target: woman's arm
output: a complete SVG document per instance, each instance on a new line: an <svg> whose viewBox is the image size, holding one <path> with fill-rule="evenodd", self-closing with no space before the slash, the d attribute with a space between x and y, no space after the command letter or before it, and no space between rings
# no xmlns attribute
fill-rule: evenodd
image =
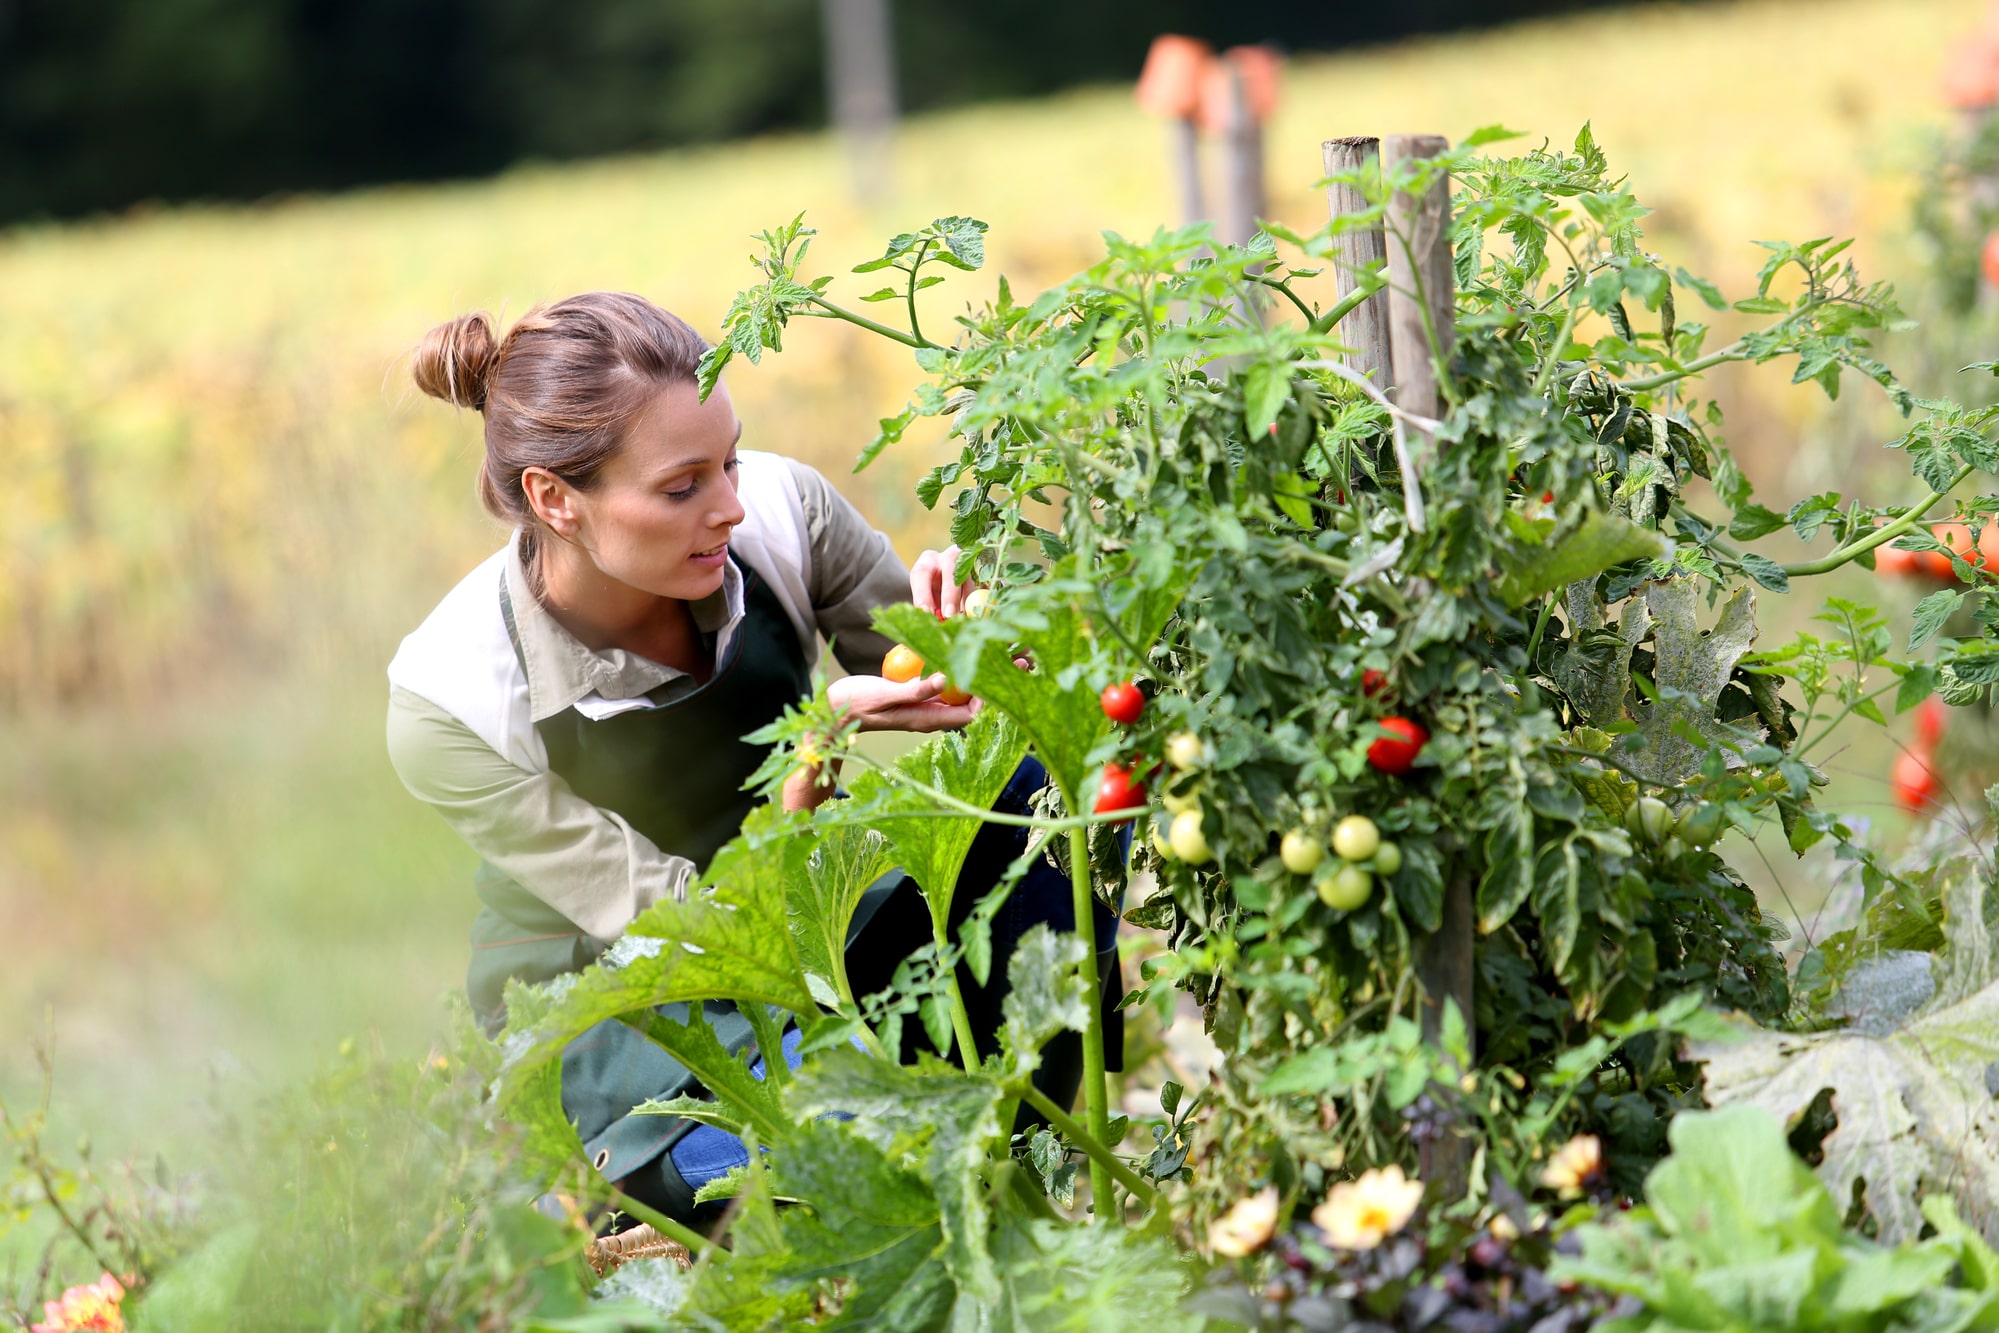
<svg viewBox="0 0 1999 1333"><path fill-rule="evenodd" d="M619 937L633 918L660 899L686 892L694 873L693 862L663 852L623 820L576 795L559 775L522 769L495 752L466 725L426 699L407 690L392 687L387 738L392 763L408 791L431 806L480 855L592 937L606 943Z"/></svg>

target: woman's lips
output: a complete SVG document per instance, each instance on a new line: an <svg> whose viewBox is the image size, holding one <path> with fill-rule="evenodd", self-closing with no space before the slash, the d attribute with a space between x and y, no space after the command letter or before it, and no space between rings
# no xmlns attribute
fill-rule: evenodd
<svg viewBox="0 0 1999 1333"><path fill-rule="evenodd" d="M710 552L693 554L689 559L694 563L708 568L720 567L726 563L727 557L727 542Z"/></svg>

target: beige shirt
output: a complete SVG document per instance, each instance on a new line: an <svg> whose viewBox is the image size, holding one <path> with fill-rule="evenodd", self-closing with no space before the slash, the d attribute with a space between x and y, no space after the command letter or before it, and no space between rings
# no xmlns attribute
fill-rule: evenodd
<svg viewBox="0 0 1999 1333"><path fill-rule="evenodd" d="M659 848L618 816L576 795L560 775L523 766L501 754L459 716L411 689L391 685L387 742L393 766L410 792L433 807L479 855L601 942L615 939L636 915L658 900L684 892L697 868L670 848ZM812 619L849 672L875 673L890 643L868 627L875 608L910 598L908 571L889 544L815 469L792 460L760 455L788 469L802 505L810 551L806 584ZM619 649L592 652L559 624L532 594L518 555L509 555L503 567L525 670L529 715L535 723L573 706L593 719L670 702L698 684L687 673ZM742 575L731 563L719 591L693 606L696 624L714 637L718 659L742 624L744 605Z"/></svg>

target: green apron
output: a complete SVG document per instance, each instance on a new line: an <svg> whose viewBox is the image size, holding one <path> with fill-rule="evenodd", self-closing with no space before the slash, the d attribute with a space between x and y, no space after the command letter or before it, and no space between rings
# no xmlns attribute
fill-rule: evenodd
<svg viewBox="0 0 1999 1333"><path fill-rule="evenodd" d="M759 798L741 789L767 752L740 739L810 693L810 667L789 617L773 592L754 571L738 564L744 579L745 616L709 681L669 703L592 720L571 708L535 724L552 768L583 799L617 814L664 851L704 867L718 849L736 835ZM615 1182L665 1152L692 1124L679 1118L628 1115L635 1104L694 1090L686 1068L632 1027L612 1019L590 1029L567 1047L562 1061L562 1100L596 1169ZM490 1032L504 1023L504 989L509 978L537 984L584 967L596 957L594 943L571 922L493 866L481 864L474 885L484 907L473 926L468 988L474 1009ZM754 1045L750 1023L725 1002L709 1002L704 1015L728 1050L741 1052ZM506 623L519 651L512 608L501 586ZM672 1005L663 1011L684 1023L687 1005Z"/></svg>

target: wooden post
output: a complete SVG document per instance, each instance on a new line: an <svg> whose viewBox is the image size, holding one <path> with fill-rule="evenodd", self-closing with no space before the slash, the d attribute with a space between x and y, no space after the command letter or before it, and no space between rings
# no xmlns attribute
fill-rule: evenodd
<svg viewBox="0 0 1999 1333"><path fill-rule="evenodd" d="M1202 191L1197 127L1193 117L1171 117L1168 121L1169 149L1171 168L1178 189L1180 219L1183 225L1199 222L1207 215Z"/></svg>
<svg viewBox="0 0 1999 1333"><path fill-rule="evenodd" d="M1387 212L1385 241L1390 289L1387 293L1390 355L1398 388L1397 402L1403 409L1429 418L1441 415L1441 376L1447 373L1454 337L1454 275L1449 234L1449 181L1440 177L1421 197L1399 190L1391 197ZM1382 143L1382 163L1389 172L1406 160L1436 156L1449 148L1446 138L1430 135L1389 135Z"/></svg>
<svg viewBox="0 0 1999 1333"><path fill-rule="evenodd" d="M1225 118L1222 125L1223 187L1218 233L1221 240L1241 247L1255 234L1258 217L1265 211L1262 136L1260 125L1251 107L1243 73L1231 62L1224 62L1228 92Z"/></svg>
<svg viewBox="0 0 1999 1333"><path fill-rule="evenodd" d="M897 84L889 0L821 0L830 116L849 154L856 196L866 204L884 199L891 186L890 156L892 136L898 112Z"/></svg>
<svg viewBox="0 0 1999 1333"><path fill-rule="evenodd" d="M1395 401L1402 410L1430 419L1443 415L1442 376L1447 374L1454 334L1454 273L1449 232L1449 180L1441 177L1419 195L1397 190L1388 206L1385 238L1390 282L1388 305L1390 356L1396 381ZM1445 1000L1456 1001L1475 1049L1474 970L1475 921L1471 875L1456 869L1445 882L1440 929L1417 942L1416 966L1423 993L1422 1028L1426 1041L1437 1039ZM1446 1200L1460 1198L1466 1193L1470 1143L1449 1130L1422 1146L1422 1174ZM1435 135L1394 135L1382 141L1382 162L1388 172L1408 159L1434 157L1448 148L1448 141ZM1429 458L1436 445L1429 432L1411 426L1415 459Z"/></svg>
<svg viewBox="0 0 1999 1333"><path fill-rule="evenodd" d="M1367 376L1385 392L1395 384L1388 342L1385 292L1375 294L1350 313L1338 327L1338 337L1352 349L1343 358L1354 371ZM1347 233L1336 240L1335 276L1338 299L1345 300L1359 285L1357 274L1370 266L1385 262L1383 231L1378 229ZM1326 141L1322 145L1323 165L1328 176L1369 168L1379 172L1379 140L1368 135ZM1370 206L1364 194L1348 184L1328 185L1329 213L1334 219L1363 211Z"/></svg>

